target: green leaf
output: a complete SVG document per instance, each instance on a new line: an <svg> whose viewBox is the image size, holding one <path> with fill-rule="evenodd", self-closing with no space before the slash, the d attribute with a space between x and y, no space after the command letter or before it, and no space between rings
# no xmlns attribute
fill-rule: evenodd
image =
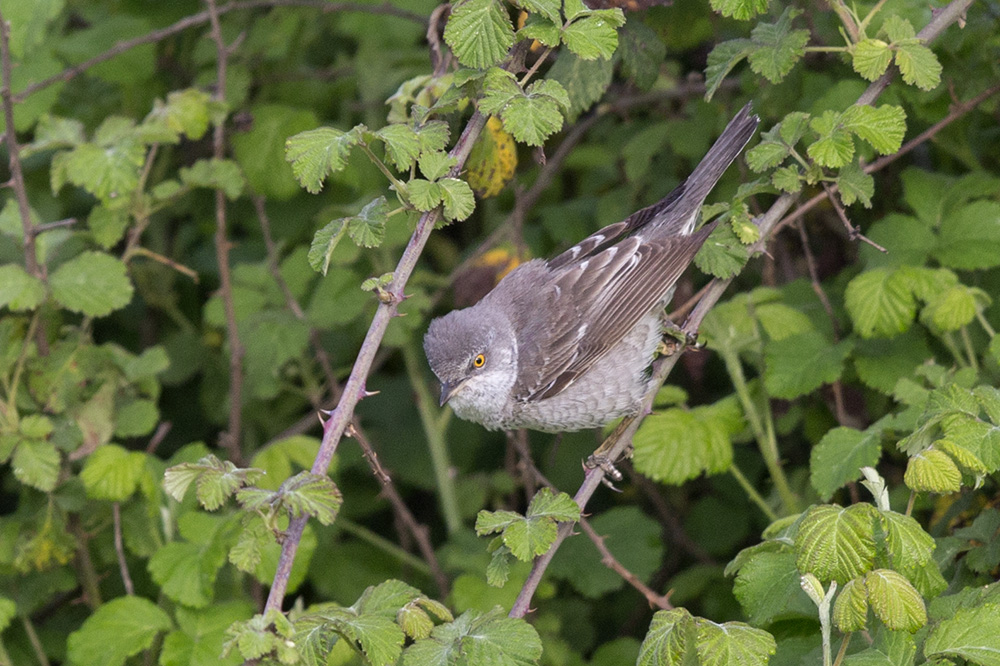
<svg viewBox="0 0 1000 666"><path fill-rule="evenodd" d="M506 510L494 511L481 510L477 515L476 526L476 531L479 536L482 536L501 531L513 523L525 518L516 512Z"/></svg>
<svg viewBox="0 0 1000 666"><path fill-rule="evenodd" d="M451 622L435 627L430 638L419 640L407 648L403 656L403 666L428 666L435 664L465 663L470 664L495 664L499 666L529 666L535 664L542 654L542 645L536 630L522 619L505 617L505 611L498 607L486 613L468 611Z"/></svg>
<svg viewBox="0 0 1000 666"><path fill-rule="evenodd" d="M99 204L92 208L87 220L87 225L97 243L104 249L109 249L120 241L130 221L127 208L118 207L112 208Z"/></svg>
<svg viewBox="0 0 1000 666"><path fill-rule="evenodd" d="M28 311L33 310L45 300L45 287L43 282L37 278L28 274L24 269L15 264L0 265L0 307L9 307L11 311Z"/></svg>
<svg viewBox="0 0 1000 666"><path fill-rule="evenodd" d="M795 555L791 552L760 552L750 557L740 568L733 586L733 592L746 613L749 620L755 624L765 626L778 618L793 617L808 617L815 612L815 607L806 596L801 587L795 561Z"/></svg>
<svg viewBox="0 0 1000 666"><path fill-rule="evenodd" d="M237 666L241 660L238 655L232 654L226 658L220 660L226 629L236 622L248 619L253 613L253 608L248 602L238 601L216 603L204 610L196 610L180 607L174 610L179 629L168 633L164 640L160 661L160 666L201 666L211 664L219 664L223 666Z"/></svg>
<svg viewBox="0 0 1000 666"><path fill-rule="evenodd" d="M138 186L140 170L146 160L146 147L126 135L107 145L92 143L81 144L69 152L61 164L68 181L83 188L98 198L105 202L122 197L130 197Z"/></svg>
<svg viewBox="0 0 1000 666"><path fill-rule="evenodd" d="M956 331L969 324L975 319L977 307L974 292L963 285L957 285L936 295L926 304L921 313L921 320L930 323L933 328L939 331Z"/></svg>
<svg viewBox="0 0 1000 666"><path fill-rule="evenodd" d="M819 134L819 138L806 149L809 156L822 166L837 168L849 163L854 153L854 144L850 133L843 123L842 114L827 109L822 116L813 118L810 123L810 127Z"/></svg>
<svg viewBox="0 0 1000 666"><path fill-rule="evenodd" d="M495 0L465 0L454 4L444 32L444 39L462 65L480 69L484 69L498 64L504 57L514 41L514 32L509 19L501 3Z"/></svg>
<svg viewBox="0 0 1000 666"><path fill-rule="evenodd" d="M666 59L666 44L654 30L642 23L633 21L626 24L620 34L621 44L617 52L621 55L622 75L631 81L641 90L649 90L655 83L658 78L660 65Z"/></svg>
<svg viewBox="0 0 1000 666"><path fill-rule="evenodd" d="M444 215L446 219L454 221L466 220L475 208L475 198L471 188L465 181L454 178L442 178L437 184L440 188Z"/></svg>
<svg viewBox="0 0 1000 666"><path fill-rule="evenodd" d="M781 129L783 125L779 124L761 135L761 141L747 152L746 159L748 165L753 172L759 173L777 166L783 162L791 153L792 144L785 141L781 136Z"/></svg>
<svg viewBox="0 0 1000 666"><path fill-rule="evenodd" d="M524 26L517 31L517 40L535 40L547 47L554 48L559 46L561 34L561 22L555 23L549 20L536 15L529 15L529 16Z"/></svg>
<svg viewBox="0 0 1000 666"><path fill-rule="evenodd" d="M323 525L329 525L333 523L342 503L342 497L340 491L329 477L313 474L303 471L282 483L278 491L278 495L283 506L295 517L306 515L314 517Z"/></svg>
<svg viewBox="0 0 1000 666"><path fill-rule="evenodd" d="M315 233L307 257L310 267L326 276L332 256L337 245L347 230L346 218L341 218L332 221Z"/></svg>
<svg viewBox="0 0 1000 666"><path fill-rule="evenodd" d="M416 129L420 150L422 154L438 152L444 150L450 139L450 130L449 126L446 122L438 120L431 120Z"/></svg>
<svg viewBox="0 0 1000 666"><path fill-rule="evenodd" d="M380 196L364 206L358 215L346 218L348 233L354 242L360 246L368 248L377 247L381 244L385 236L385 228L388 217L388 205L385 196Z"/></svg>
<svg viewBox="0 0 1000 666"><path fill-rule="evenodd" d="M60 459L59 454L54 445L50 441L26 439L20 442L14 452L11 462L15 478L22 483L35 488L44 492L49 492L54 489L58 480Z"/></svg>
<svg viewBox="0 0 1000 666"><path fill-rule="evenodd" d="M237 489L254 482L264 474L261 470L252 468L237 468L232 462L220 460L213 455L209 455L194 463L181 463L166 470L164 477L164 488L176 501L181 501L191 483L197 480L197 497L202 506L211 511L219 508Z"/></svg>
<svg viewBox="0 0 1000 666"><path fill-rule="evenodd" d="M728 622L720 624L696 617L698 635L697 650L700 664L704 666L727 666L733 664L741 664L766 666L770 656L776 652L777 645L773 636L769 633L740 622Z"/></svg>
<svg viewBox="0 0 1000 666"><path fill-rule="evenodd" d="M822 500L829 500L835 491L847 483L861 479L860 468L865 466L874 467L881 457L880 437L877 431L873 433L859 431L848 427L838 427L829 430L812 450L810 457L810 477L812 485Z"/></svg>
<svg viewBox="0 0 1000 666"><path fill-rule="evenodd" d="M991 472L990 468L972 452L966 448L958 445L951 441L946 439L941 439L934 442L934 448L944 452L948 455L955 461L957 465L973 474L987 474Z"/></svg>
<svg viewBox="0 0 1000 666"><path fill-rule="evenodd" d="M536 520L527 519L514 522L503 531L503 542L510 550L514 556L523 561L528 561L547 552L557 537L557 527L555 522L551 520Z"/></svg>
<svg viewBox="0 0 1000 666"><path fill-rule="evenodd" d="M416 133L412 127L402 124L390 124L375 132L375 136L382 140L385 145L386 152L390 159L400 171L409 170L421 152L420 142Z"/></svg>
<svg viewBox="0 0 1000 666"><path fill-rule="evenodd" d="M871 200L874 195L874 178L863 170L857 162L852 162L842 167L838 175L837 183L841 200L845 206L849 206L859 200L866 208L871 208Z"/></svg>
<svg viewBox="0 0 1000 666"><path fill-rule="evenodd" d="M892 337L906 331L912 323L916 313L916 302L905 274L900 272L882 268L875 268L861 273L848 284L845 296L845 304L854 324L855 329L863 338L882 337Z"/></svg>
<svg viewBox="0 0 1000 666"><path fill-rule="evenodd" d="M563 30L563 40L567 48L579 57L585 60L593 60L599 58L607 60L613 56L618 46L618 37L617 28L624 24L625 20L622 11L616 8L612 13L586 16L575 21Z"/></svg>
<svg viewBox="0 0 1000 666"><path fill-rule="evenodd" d="M905 82L926 91L932 90L940 84L941 78L942 66L931 49L921 44L919 39L913 38L893 44L895 52L894 61L899 68Z"/></svg>
<svg viewBox="0 0 1000 666"><path fill-rule="evenodd" d="M549 136L563 127L563 117L559 107L569 102L564 89L556 81L539 81L529 86L524 95L514 95L500 113L505 129L520 142L533 146L541 146Z"/></svg>
<svg viewBox="0 0 1000 666"><path fill-rule="evenodd" d="M245 186L245 180L238 164L231 160L213 158L198 160L190 167L181 167L179 174L182 182L189 186L216 189L221 189L229 200L233 201L241 195Z"/></svg>
<svg viewBox="0 0 1000 666"><path fill-rule="evenodd" d="M868 572L873 564L875 553L872 519L873 506L865 504L857 504L847 508L831 505L814 506L808 511L800 524L795 546L797 553L797 566L800 572L813 574L822 581L835 580L845 582Z"/></svg>
<svg viewBox="0 0 1000 666"><path fill-rule="evenodd" d="M904 481L909 488L915 492L930 492L944 494L958 492L961 486L961 473L951 458L943 452L932 448L915 454L909 459L904 476Z"/></svg>
<svg viewBox="0 0 1000 666"><path fill-rule="evenodd" d="M566 493L553 493L549 488L542 488L534 497L529 505L526 515L529 518L538 518L545 517L559 522L576 521L580 520L580 509L576 502Z"/></svg>
<svg viewBox="0 0 1000 666"><path fill-rule="evenodd" d="M711 234L697 254L694 261L699 270L721 279L727 279L739 273L750 257L747 248L742 243L731 226L722 224L718 226Z"/></svg>
<svg viewBox="0 0 1000 666"><path fill-rule="evenodd" d="M915 632L927 623L927 615L923 600L918 592L906 578L897 572L886 569L876 569L865 576L865 585L868 591L869 602L877 618L883 622L889 629Z"/></svg>
<svg viewBox="0 0 1000 666"><path fill-rule="evenodd" d="M823 385L838 380L843 370L843 365L853 346L852 341L846 340L833 344L822 334L817 331L810 331L770 342L765 349L765 360L764 383L769 393L776 398L792 399L811 392Z"/></svg>
<svg viewBox="0 0 1000 666"><path fill-rule="evenodd" d="M854 133L882 154L888 154L897 152L901 146L906 127L906 113L900 106L884 105L876 108L865 105L853 105L842 114L841 121L844 127Z"/></svg>
<svg viewBox="0 0 1000 666"><path fill-rule="evenodd" d="M426 152L422 154L419 160L420 171L426 178L432 181L436 181L446 175L451 168L457 163L457 158L453 157L442 151L437 151L433 152Z"/></svg>
<svg viewBox="0 0 1000 666"><path fill-rule="evenodd" d="M981 200L969 204L948 215L941 225L939 232L939 245L934 255L942 265L955 269L970 270L993 268L1000 265L1000 202Z"/></svg>
<svg viewBox="0 0 1000 666"><path fill-rule="evenodd" d="M548 74L546 80L560 83L566 92L569 102L567 118L573 121L604 96L611 83L613 74L613 64L611 60L598 59L589 61L580 58L568 50L560 52Z"/></svg>
<svg viewBox="0 0 1000 666"><path fill-rule="evenodd" d="M833 608L832 619L839 630L845 633L859 631L865 628L867 622L868 600L868 592L863 578L857 578L849 581L844 585L837 597Z"/></svg>
<svg viewBox="0 0 1000 666"><path fill-rule="evenodd" d="M791 30L791 21L802 12L789 6L774 24L760 23L751 30L751 40L755 46L748 58L751 69L755 72L762 75L772 83L779 83L805 54L804 48L809 40L809 30Z"/></svg>
<svg viewBox="0 0 1000 666"><path fill-rule="evenodd" d="M126 266L122 261L103 252L88 251L61 265L51 274L50 283L54 299L68 310L92 317L102 317L129 304L134 290L127 274Z"/></svg>
<svg viewBox="0 0 1000 666"><path fill-rule="evenodd" d="M206 607L213 601L215 581L219 571L225 563L227 545L225 536L226 520L203 513L193 512L183 515L178 522L184 541L174 541L159 548L150 559L148 565L149 573L168 598L188 606L197 608Z"/></svg>
<svg viewBox="0 0 1000 666"><path fill-rule="evenodd" d="M422 212L427 212L433 209L442 203L443 195L441 184L421 179L412 179L407 186L407 192L411 204L418 210Z"/></svg>
<svg viewBox="0 0 1000 666"><path fill-rule="evenodd" d="M135 596L124 596L111 600L98 607L83 623L80 628L69 635L67 643L67 658L79 666L122 666L128 658L151 647L156 635L173 627L169 616L152 602L144 598Z"/></svg>
<svg viewBox="0 0 1000 666"><path fill-rule="evenodd" d="M511 564L512 555L510 550L501 541L500 545L493 553L486 570L486 578L489 585L495 587L504 587L509 578L511 569Z"/></svg>
<svg viewBox="0 0 1000 666"><path fill-rule="evenodd" d="M152 120L163 124L168 130L185 136L193 140L200 140L205 134L210 124L210 115L209 111L211 100L210 96L206 91L193 88L170 92L165 103L157 99L152 110L147 116L143 124L149 124Z"/></svg>
<svg viewBox="0 0 1000 666"><path fill-rule="evenodd" d="M924 655L928 658L952 656L962 658L984 666L1000 666L1000 605L990 603L973 608L964 608L957 611L950 617L943 620L932 629L925 642L923 649Z"/></svg>
<svg viewBox="0 0 1000 666"><path fill-rule="evenodd" d="M634 464L637 471L654 480L667 483L678 484L704 473L719 473L727 470L732 462L732 445L729 432L708 408L698 408L690 411L676 408L649 416L643 422L634 438Z"/></svg>
<svg viewBox="0 0 1000 666"><path fill-rule="evenodd" d="M705 74L706 93L705 97L706 101L710 101L721 85L726 76L744 59L754 52L754 44L748 39L736 39L719 43L715 46L708 56Z"/></svg>
<svg viewBox="0 0 1000 666"><path fill-rule="evenodd" d="M657 611L653 617L648 631L641 645L636 666L658 666L689 663L691 659L685 660L685 654L695 654L687 652L698 645L698 633L694 620L687 610L680 608Z"/></svg>
<svg viewBox="0 0 1000 666"><path fill-rule="evenodd" d="M136 489L140 479L146 470L146 456L138 452L130 452L122 447L111 443L100 447L88 457L80 475L89 497L119 502L128 499Z"/></svg>
<svg viewBox="0 0 1000 666"><path fill-rule="evenodd" d="M558 0L519 0L518 4L529 12L541 14L554 23L561 23L561 2Z"/></svg>
<svg viewBox="0 0 1000 666"><path fill-rule="evenodd" d="M934 539L912 517L892 511L880 511L886 527L886 541L891 559L894 568L911 577L926 564L931 561L932 554L936 546Z"/></svg>
<svg viewBox="0 0 1000 666"><path fill-rule="evenodd" d="M852 65L855 71L868 81L874 81L885 73L892 59L892 54L887 43L881 40L868 38L854 44L850 51L852 58Z"/></svg>
<svg viewBox="0 0 1000 666"><path fill-rule="evenodd" d="M344 168L352 147L361 142L364 126L357 126L348 132L344 132L331 128L320 128L299 133L289 138L285 145L286 160L291 163L293 173L299 182L308 192L315 194L320 191L327 176Z"/></svg>
<svg viewBox="0 0 1000 666"><path fill-rule="evenodd" d="M730 17L740 20L748 20L767 11L768 0L711 0L710 4L712 9L726 17Z"/></svg>
<svg viewBox="0 0 1000 666"><path fill-rule="evenodd" d="M798 165L787 165L777 169L772 175L771 182L775 187L783 192L794 194L801 191L803 183Z"/></svg>

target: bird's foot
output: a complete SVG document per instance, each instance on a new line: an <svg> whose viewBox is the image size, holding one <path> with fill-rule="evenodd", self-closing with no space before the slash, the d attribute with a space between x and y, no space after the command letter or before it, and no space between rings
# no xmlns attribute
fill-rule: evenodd
<svg viewBox="0 0 1000 666"><path fill-rule="evenodd" d="M663 334L657 351L664 356L670 356L682 349L688 349L696 351L701 349L705 346L697 341L697 334L691 334L669 320L668 318L664 317L663 322Z"/></svg>
<svg viewBox="0 0 1000 666"><path fill-rule="evenodd" d="M607 453L619 439L630 421L627 417L615 428L594 453L589 456L584 463L585 469L593 469L600 468L604 473L602 484L615 491L619 492L614 483L623 481L623 476L616 466L619 461L631 458L633 451L631 443L627 447L617 458L613 458Z"/></svg>

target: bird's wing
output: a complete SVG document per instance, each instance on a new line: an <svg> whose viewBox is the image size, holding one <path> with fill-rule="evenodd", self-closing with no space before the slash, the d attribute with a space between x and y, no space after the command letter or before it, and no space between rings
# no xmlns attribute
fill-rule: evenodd
<svg viewBox="0 0 1000 666"><path fill-rule="evenodd" d="M520 374L514 388L515 398L525 401L537 401L552 397L565 389L622 339L643 317L655 309L687 266L714 226L710 225L694 234L645 240L640 236L632 236L611 247L565 267L550 274L546 306L551 314L546 331L529 331L526 323L519 341Z"/></svg>

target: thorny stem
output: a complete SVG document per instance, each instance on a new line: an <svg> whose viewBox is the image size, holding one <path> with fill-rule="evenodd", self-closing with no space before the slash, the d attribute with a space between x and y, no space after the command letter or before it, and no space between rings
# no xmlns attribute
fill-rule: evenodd
<svg viewBox="0 0 1000 666"><path fill-rule="evenodd" d="M449 534L453 534L462 528L461 516L457 499L445 432L436 416L434 400L423 375L418 352L411 341L401 348L407 373L411 386L416 395L416 403L427 442L446 526Z"/></svg>
<svg viewBox="0 0 1000 666"><path fill-rule="evenodd" d="M392 298L380 303L360 349L338 405L324 425L324 434L317 456L311 469L312 473L325 475L344 431L353 418L354 410L364 391L366 379L389 323L396 314L398 303L403 299L405 286L411 275L440 214L440 207L421 216L393 274L393 280L385 289ZM303 516L292 520L286 533L278 565L264 611L281 609L292 565L307 518ZM486 117L475 111L450 154L457 160L449 175L456 176L464 165L473 144L485 125Z"/></svg>

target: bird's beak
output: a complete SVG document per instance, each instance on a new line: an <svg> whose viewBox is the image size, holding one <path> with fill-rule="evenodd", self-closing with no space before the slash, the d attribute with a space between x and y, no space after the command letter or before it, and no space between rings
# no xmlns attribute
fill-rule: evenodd
<svg viewBox="0 0 1000 666"><path fill-rule="evenodd" d="M441 390L439 406L443 406L456 394L465 386L465 381L461 381L457 382L441 382Z"/></svg>

